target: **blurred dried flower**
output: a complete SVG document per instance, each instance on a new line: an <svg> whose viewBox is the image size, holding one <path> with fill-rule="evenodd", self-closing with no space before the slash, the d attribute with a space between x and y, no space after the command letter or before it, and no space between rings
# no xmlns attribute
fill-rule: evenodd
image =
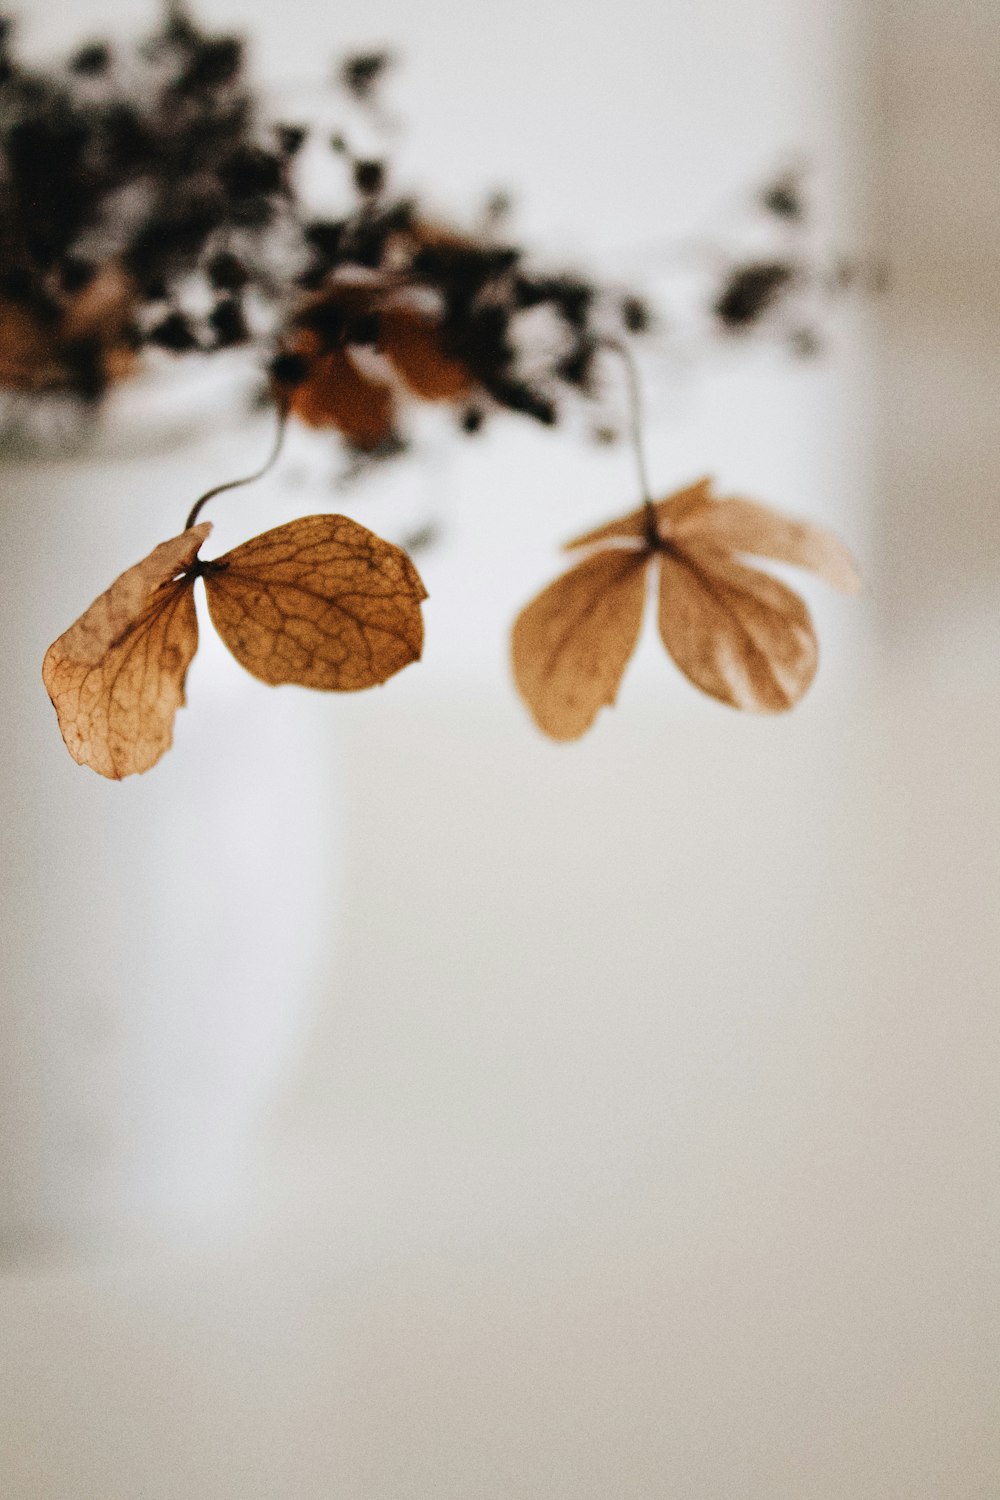
<svg viewBox="0 0 1000 1500"><path fill-rule="evenodd" d="M171 745L175 711L184 704L185 675L199 643L193 590L198 577L204 578L211 620L233 655L252 674L268 684L293 683L325 690L350 691L378 685L421 655L423 634L420 604L427 594L408 554L344 516L309 516L270 531L209 562L197 556L212 527L204 521L166 542L119 577L47 651L41 672L72 758L113 780L149 770Z"/></svg>
<svg viewBox="0 0 1000 1500"><path fill-rule="evenodd" d="M511 637L515 682L540 728L555 740L577 739L589 728L602 706L612 705L639 635L649 571L659 567L658 625L663 644L683 673L704 692L735 708L774 713L791 708L808 688L816 669L817 649L811 621L803 600L778 580L736 560L737 555L750 554L807 568L847 593L861 586L853 560L838 539L815 524L791 520L754 501L714 498L706 479L661 501L642 508L573 540L568 548L599 548L544 590L518 617Z"/></svg>

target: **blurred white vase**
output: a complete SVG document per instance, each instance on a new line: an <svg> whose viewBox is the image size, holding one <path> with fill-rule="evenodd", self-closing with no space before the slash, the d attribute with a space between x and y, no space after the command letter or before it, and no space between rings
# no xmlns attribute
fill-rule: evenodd
<svg viewBox="0 0 1000 1500"><path fill-rule="evenodd" d="M201 611L201 641L188 676L188 706L177 716L174 747L148 775L112 784L70 760L39 674L45 647L125 568L180 528L193 495L229 469L238 474L270 440L265 428L237 431L233 390L162 396L154 389L122 394L97 440L84 452L8 455L3 465L2 719L0 765L3 792L0 954L0 1259L111 1251L150 1240L227 1232L251 1200L256 1139L302 1035L311 1002L328 971L336 901L337 810L331 764L329 701L295 688L269 689L244 673L222 647ZM283 518L261 519L259 499L239 510L243 536Z"/></svg>

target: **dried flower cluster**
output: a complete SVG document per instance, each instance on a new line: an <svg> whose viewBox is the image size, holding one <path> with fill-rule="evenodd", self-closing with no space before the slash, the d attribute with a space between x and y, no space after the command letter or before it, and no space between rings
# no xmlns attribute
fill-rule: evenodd
<svg viewBox="0 0 1000 1500"><path fill-rule="evenodd" d="M242 43L235 37L207 38L178 12L133 55L102 41L82 48L61 67L41 71L21 64L14 53L11 21L0 21L0 317L21 329L22 357L2 369L4 385L69 390L92 400L129 367L126 357L145 343L188 348L171 304L184 278L200 267L220 288L208 318L215 347L238 337L222 245L230 238L254 246L287 188L282 157L258 148L255 104L242 79Z"/></svg>
<svg viewBox="0 0 1000 1500"><path fill-rule="evenodd" d="M637 395L627 342L656 327L661 314L634 289L604 287L577 272L540 268L501 232L505 205L495 199L475 232L443 224L417 200L394 192L389 160L356 154L343 133L326 141L348 173L351 206L334 217L306 209L296 177L308 129L271 118L246 80L242 38L205 33L175 4L162 27L135 51L93 41L54 70L26 68L14 55L11 24L0 19L0 386L23 401L59 391L94 406L111 384L128 378L151 348L179 358L247 345L282 419L329 431L366 463L405 449L410 405L439 404L470 435L503 410L554 426L575 403L601 402L607 348L629 361L635 442L639 446ZM250 540L218 560L200 557L210 527L196 518L214 489L195 506L184 530L123 574L48 650L42 674L73 758L114 779L150 768L168 747L197 640L194 588L202 579L212 622L237 660L262 681L342 691L378 685L421 654L423 586L408 555L342 515L309 517ZM588 555L521 613L512 636L516 680L540 728L557 739L576 739L613 698L640 630L648 578L659 575L659 629L668 652L698 688L736 707L775 712L797 702L816 670L816 642L805 606L784 584L736 560L743 552L809 567L842 588L855 586L854 566L834 538L744 500L715 500L705 482L579 539ZM792 238L780 255L729 258L708 294L707 319L720 338L772 326L807 354L816 340L795 312L804 290L826 294L854 280L858 268L845 262L827 273ZM355 105L376 112L388 55L370 52L346 60L337 81ZM793 230L806 216L800 183L789 174L767 187L757 207L776 225Z"/></svg>
<svg viewBox="0 0 1000 1500"><path fill-rule="evenodd" d="M399 447L398 407L386 379L364 373L385 351L413 395L455 402L460 426L471 433L496 406L555 423L560 391L589 392L596 320L638 330L651 315L635 295L605 293L580 275L533 272L520 246L500 242L492 229L462 235L436 225L417 200L392 193L389 161L354 156L343 135L327 144L347 166L354 206L338 217L318 217L305 206L297 182L296 160L307 139L307 128L270 119L245 76L243 39L204 32L178 7L135 53L103 41L89 44L53 70L38 71L17 61L9 19L0 25L0 386L30 392L65 390L93 401L134 366L136 351L154 346L178 357L252 344L281 386L298 388L292 409L307 422L339 431L349 444L367 451ZM346 60L338 82L355 100L371 107L388 58L371 53ZM547 305L566 328L561 347L539 361L539 347L517 327L519 312Z"/></svg>
<svg viewBox="0 0 1000 1500"><path fill-rule="evenodd" d="M394 193L391 161L354 153L344 133L324 142L345 167L354 205L336 216L316 215L300 193L297 165L310 131L272 117L246 76L243 38L206 32L176 3L161 28L135 49L104 40L90 42L57 66L40 70L18 60L12 22L0 18L0 387L30 393L63 389L92 402L135 367L137 350L155 347L180 357L251 345L280 386L297 388L292 410L306 422L339 431L350 446L380 455L401 445L399 383L418 398L452 403L460 429L476 433L493 410L511 410L551 426L567 401L600 397L596 355L602 336L646 333L659 319L648 299L629 289L607 289L575 271L541 269L502 233L506 204L495 194L476 233L440 225L417 198ZM860 267L842 259L832 271L812 262L803 245L787 243L770 259L736 256L719 271L708 293L710 316L720 335L731 336L771 322L804 288L834 290L852 281ZM389 56L371 52L346 59L335 79L354 104L375 111ZM759 204L776 225L797 226L806 218L805 200L797 178L787 174L764 190ZM562 336L540 342L531 312L544 307ZM815 333L796 324L779 330L805 352Z"/></svg>

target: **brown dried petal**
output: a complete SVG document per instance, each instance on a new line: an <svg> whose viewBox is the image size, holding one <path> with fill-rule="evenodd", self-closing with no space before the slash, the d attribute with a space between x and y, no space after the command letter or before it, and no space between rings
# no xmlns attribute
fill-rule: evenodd
<svg viewBox="0 0 1000 1500"><path fill-rule="evenodd" d="M134 287L123 271L112 263L100 268L88 286L65 301L60 314L51 324L42 320L34 311L15 302L0 300L0 386L40 392L71 387L74 381L72 362L68 358L74 344L88 340L97 346L103 377L112 383L134 372L138 358L124 337L134 301Z"/></svg>
<svg viewBox="0 0 1000 1500"><path fill-rule="evenodd" d="M0 387L32 390L48 388L61 382L64 373L58 357L53 334L45 329L30 310L18 304L0 300Z"/></svg>
<svg viewBox="0 0 1000 1500"><path fill-rule="evenodd" d="M380 333L379 346L410 390L421 399L430 401L455 400L469 393L473 385L472 377L463 362L447 355L442 348L440 330L436 319L414 308L398 307L384 310L380 315Z"/></svg>
<svg viewBox="0 0 1000 1500"><path fill-rule="evenodd" d="M307 378L294 388L290 402L291 412L312 427L332 427L340 431L359 447L369 449L377 447L392 435L395 425L395 404L390 386L364 373L350 354L338 349L330 353L313 355Z"/></svg>
<svg viewBox="0 0 1000 1500"><path fill-rule="evenodd" d="M809 569L843 592L856 593L860 587L860 578L853 558L836 536L820 526L786 517L759 503L737 498L721 499L673 520L673 535L682 547L690 542L729 553L746 553Z"/></svg>
<svg viewBox="0 0 1000 1500"><path fill-rule="evenodd" d="M809 613L801 599L777 579L709 551L691 548L683 553L664 553L660 560L659 629L664 645L682 672L701 690L736 708L761 712L779 712L791 708L807 689L815 673L819 653Z"/></svg>
<svg viewBox="0 0 1000 1500"><path fill-rule="evenodd" d="M419 246L436 249L475 250L482 247L482 243L473 236L456 229L449 225L425 219L415 219L411 225L409 233Z"/></svg>
<svg viewBox="0 0 1000 1500"><path fill-rule="evenodd" d="M234 549L209 567L204 576L210 614L218 633L239 662L255 676L270 684L293 683L319 689L350 691L378 685L422 655L423 626L420 605L427 593L408 554L342 515L316 515L275 528Z"/></svg>
<svg viewBox="0 0 1000 1500"><path fill-rule="evenodd" d="M47 651L42 668L43 680L56 710L63 738L73 758L112 780L148 770L171 745L175 711L184 704L185 674L197 648L198 633L193 594L193 578L183 577L212 527L205 522L158 546L148 557L121 575Z"/></svg>
<svg viewBox="0 0 1000 1500"><path fill-rule="evenodd" d="M61 335L64 341L95 337L104 345L114 345L119 338L135 304L136 288L128 276L116 263L109 263L100 267L91 281L68 301L62 322Z"/></svg>
<svg viewBox="0 0 1000 1500"><path fill-rule="evenodd" d="M658 523L676 524L682 517L699 513L711 503L710 493L712 479L704 478L667 498L655 503ZM623 517L605 524L564 544L564 550L572 550L612 540L646 537L646 509L642 507Z"/></svg>
<svg viewBox="0 0 1000 1500"><path fill-rule="evenodd" d="M577 739L589 728L602 706L614 703L626 664L633 653L640 631L645 595L648 555L634 550L613 549L588 558L555 581L522 611L515 622L512 639L513 668L517 685L539 727L556 741Z"/></svg>

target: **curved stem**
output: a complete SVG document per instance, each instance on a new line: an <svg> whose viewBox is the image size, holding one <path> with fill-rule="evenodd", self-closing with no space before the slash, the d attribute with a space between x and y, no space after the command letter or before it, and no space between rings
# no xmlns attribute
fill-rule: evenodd
<svg viewBox="0 0 1000 1500"><path fill-rule="evenodd" d="M650 542L654 545L658 541L657 520L654 503L652 499L642 433L643 421L641 388L638 368L631 349L622 340L606 335L600 339L601 346L617 354L622 361L626 372L630 421L630 433L640 486L641 494L646 513L647 530Z"/></svg>
<svg viewBox="0 0 1000 1500"><path fill-rule="evenodd" d="M250 475L223 483L208 490L196 501L189 514L184 529L187 530L194 526L201 511L207 502L223 492L250 484L265 476L274 465L280 454L283 444L289 412L288 399L280 399L277 405L278 420L277 429L270 453L264 464Z"/></svg>

